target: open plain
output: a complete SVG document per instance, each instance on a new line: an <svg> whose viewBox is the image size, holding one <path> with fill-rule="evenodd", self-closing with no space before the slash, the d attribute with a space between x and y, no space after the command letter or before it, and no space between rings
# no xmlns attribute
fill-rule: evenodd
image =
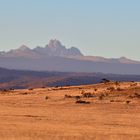
<svg viewBox="0 0 140 140"><path fill-rule="evenodd" d="M0 140L127 140L140 140L140 83L136 82L110 82L106 83L102 83L94 85L63 87L42 88L38 89L13 90L6 90L0 91Z"/></svg>

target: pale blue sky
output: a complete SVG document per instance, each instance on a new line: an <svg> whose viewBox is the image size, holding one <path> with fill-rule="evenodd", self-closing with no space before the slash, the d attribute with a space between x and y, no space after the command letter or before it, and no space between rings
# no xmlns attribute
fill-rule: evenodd
<svg viewBox="0 0 140 140"><path fill-rule="evenodd" d="M32 48L36 47L38 45L45 46L49 40L55 38L59 40L68 47L74 46L79 48L84 54L89 55L95 55L109 57L117 57L124 56L138 60L140 60L140 0L0 0L0 51L5 50L16 48L23 44L24 44Z"/></svg>

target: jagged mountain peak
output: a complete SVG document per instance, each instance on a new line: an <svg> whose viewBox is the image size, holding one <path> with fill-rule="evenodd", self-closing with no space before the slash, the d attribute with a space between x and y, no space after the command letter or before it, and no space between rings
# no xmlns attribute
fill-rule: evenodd
<svg viewBox="0 0 140 140"><path fill-rule="evenodd" d="M49 45L48 43L47 47L52 48L63 48L64 49L65 48L59 40L55 39L53 40L52 38L49 42Z"/></svg>
<svg viewBox="0 0 140 140"><path fill-rule="evenodd" d="M44 47L39 46L35 47L37 48L31 49L27 46L26 45L22 45L18 48L17 49L13 49L7 52L5 52L4 56L12 56L16 57L16 56L20 57L21 55L21 57L25 56L26 58L26 56L31 57L29 56L34 57L42 57L53 56L51 57L55 56L62 57L67 57L72 56L70 57L79 56L83 56L83 55L78 48L73 47L69 48L66 48L59 40L55 39L51 39L48 44Z"/></svg>
<svg viewBox="0 0 140 140"><path fill-rule="evenodd" d="M49 51L51 51L49 52L53 51L51 52L59 55L60 52L65 51L67 50L65 46L63 45L62 44L59 40L53 39L55 40L51 39L48 44L47 44L45 48Z"/></svg>
<svg viewBox="0 0 140 140"><path fill-rule="evenodd" d="M66 57L71 56L83 56L83 55L80 51L80 50L74 47L72 47L67 49L59 40L55 39L51 39L47 45L43 48L44 47L37 47L33 49L35 52L41 54L41 55L52 56Z"/></svg>

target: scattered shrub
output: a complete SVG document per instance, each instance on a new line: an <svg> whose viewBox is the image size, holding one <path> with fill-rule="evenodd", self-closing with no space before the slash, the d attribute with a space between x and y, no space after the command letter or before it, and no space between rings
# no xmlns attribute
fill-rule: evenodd
<svg viewBox="0 0 140 140"><path fill-rule="evenodd" d="M80 96L76 95L78 96L74 96L68 95L66 93L65 98L76 98L74 99L78 100L82 97Z"/></svg>
<svg viewBox="0 0 140 140"><path fill-rule="evenodd" d="M77 99L75 100L78 100L82 97L80 96L75 96L73 97Z"/></svg>
<svg viewBox="0 0 140 140"><path fill-rule="evenodd" d="M44 98L47 100L50 98L47 96Z"/></svg>
<svg viewBox="0 0 140 140"><path fill-rule="evenodd" d="M140 98L140 94L138 93L134 93L135 97Z"/></svg>
<svg viewBox="0 0 140 140"><path fill-rule="evenodd" d="M94 89L94 91L97 91L99 89Z"/></svg>
<svg viewBox="0 0 140 140"><path fill-rule="evenodd" d="M28 90L33 90L33 88L29 88Z"/></svg>
<svg viewBox="0 0 140 140"><path fill-rule="evenodd" d="M89 101L79 100L75 102L78 104L90 104L90 102Z"/></svg>
<svg viewBox="0 0 140 140"><path fill-rule="evenodd" d="M122 90L119 86L117 89L117 91L123 91L123 88Z"/></svg>
<svg viewBox="0 0 140 140"><path fill-rule="evenodd" d="M67 95L66 93L65 98L72 98L72 96L71 95Z"/></svg>
<svg viewBox="0 0 140 140"><path fill-rule="evenodd" d="M118 81L115 81L115 85L118 86L120 85Z"/></svg>
<svg viewBox="0 0 140 140"><path fill-rule="evenodd" d="M82 96L85 92L83 89L81 92Z"/></svg>
<svg viewBox="0 0 140 140"><path fill-rule="evenodd" d="M128 104L132 101L127 100L126 103L127 104Z"/></svg>
<svg viewBox="0 0 140 140"><path fill-rule="evenodd" d="M104 96L104 94L100 94L98 98L99 100L103 100Z"/></svg>
<svg viewBox="0 0 140 140"><path fill-rule="evenodd" d="M134 94L127 96L130 98L140 98L140 94L138 93L134 93Z"/></svg>
<svg viewBox="0 0 140 140"><path fill-rule="evenodd" d="M133 84L130 84L130 87L137 86L137 83L134 82Z"/></svg>
<svg viewBox="0 0 140 140"><path fill-rule="evenodd" d="M84 93L83 96L83 97L88 98L94 97L94 95L89 92L88 93Z"/></svg>
<svg viewBox="0 0 140 140"><path fill-rule="evenodd" d="M10 90L6 89L2 89L3 92L8 92Z"/></svg>
<svg viewBox="0 0 140 140"><path fill-rule="evenodd" d="M114 91L116 89L113 87L108 87L107 90Z"/></svg>
<svg viewBox="0 0 140 140"><path fill-rule="evenodd" d="M110 102L116 102L114 100L110 100Z"/></svg>
<svg viewBox="0 0 140 140"><path fill-rule="evenodd" d="M13 88L8 89L12 91L15 89Z"/></svg>
<svg viewBox="0 0 140 140"><path fill-rule="evenodd" d="M111 81L105 78L103 78L101 82L104 83L109 83Z"/></svg>
<svg viewBox="0 0 140 140"><path fill-rule="evenodd" d="M26 92L24 92L20 94L24 95L27 95L29 93Z"/></svg>
<svg viewBox="0 0 140 140"><path fill-rule="evenodd" d="M135 98L135 96L134 95L130 95L127 97L131 98Z"/></svg>

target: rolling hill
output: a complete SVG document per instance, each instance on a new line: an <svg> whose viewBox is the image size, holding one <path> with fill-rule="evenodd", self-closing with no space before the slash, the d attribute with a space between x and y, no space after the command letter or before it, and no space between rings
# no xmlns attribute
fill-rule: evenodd
<svg viewBox="0 0 140 140"><path fill-rule="evenodd" d="M82 73L62 72L58 72L52 71L54 72L48 72L29 71L17 70L11 70L3 68L0 68L0 89L7 89L14 88L18 89L33 88L43 87L58 86L63 86L82 85L99 83L104 78L106 78L110 80L121 81L140 81L140 75L121 75L111 74L93 73Z"/></svg>

